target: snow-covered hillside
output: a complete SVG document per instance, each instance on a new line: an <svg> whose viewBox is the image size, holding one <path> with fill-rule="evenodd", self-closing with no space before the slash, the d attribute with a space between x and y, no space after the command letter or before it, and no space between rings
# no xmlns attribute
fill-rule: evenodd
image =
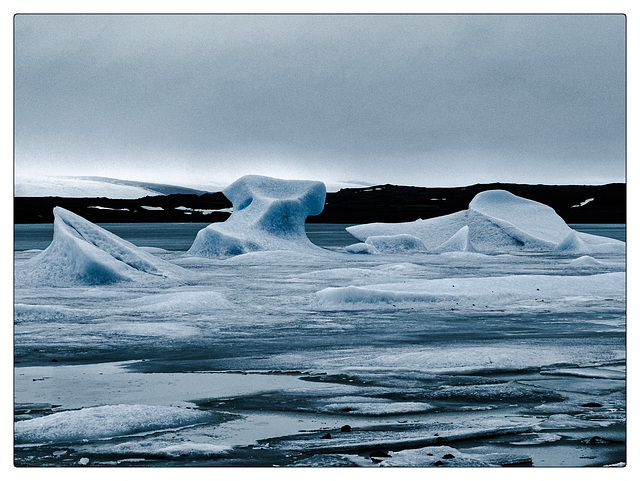
<svg viewBox="0 0 640 481"><path fill-rule="evenodd" d="M103 177L46 176L40 176L30 177L16 176L14 187L14 196L19 197L64 197L68 198L99 197L118 199L135 199L148 196L163 195L174 193L202 193L208 190L175 185L133 181ZM212 184L211 186L216 192L221 185Z"/></svg>
<svg viewBox="0 0 640 481"><path fill-rule="evenodd" d="M96 198L101 197L115 199L136 199L148 196L164 195L180 193L185 194L199 194L207 192L221 192L229 183L212 181L186 182L180 182L180 185L127 180L107 177L75 176L16 176L14 184L14 196L19 197L53 197L76 198ZM357 188L368 185L368 183L346 181L325 183L328 192L334 192L346 188Z"/></svg>

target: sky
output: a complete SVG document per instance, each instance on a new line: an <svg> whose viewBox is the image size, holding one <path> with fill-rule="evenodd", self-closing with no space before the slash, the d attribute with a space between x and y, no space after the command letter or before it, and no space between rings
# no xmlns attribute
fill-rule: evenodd
<svg viewBox="0 0 640 481"><path fill-rule="evenodd" d="M626 181L625 122L625 15L18 15L14 17L14 165L16 177L40 175L90 175L186 185L232 182L244 174L263 174L280 178L429 186L459 186L490 182L561 184L600 184Z"/></svg>

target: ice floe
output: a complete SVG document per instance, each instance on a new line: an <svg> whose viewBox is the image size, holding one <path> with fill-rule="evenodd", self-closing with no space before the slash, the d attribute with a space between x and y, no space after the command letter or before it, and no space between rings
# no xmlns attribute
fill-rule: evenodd
<svg viewBox="0 0 640 481"><path fill-rule="evenodd" d="M433 306L447 307L455 309L489 307L509 307L516 308L516 302L527 308L545 302L571 299L575 302L592 298L614 298L623 300L625 293L625 273L607 273L588 276L518 275L496 277L423 279L408 280L396 283L363 286L329 287L317 292L315 299L316 308L339 310L370 308Z"/></svg>
<svg viewBox="0 0 640 481"><path fill-rule="evenodd" d="M596 421L586 420L567 414L551 414L547 420L543 421L539 424L539 427L545 429L563 429L586 428L597 428L607 424L607 421Z"/></svg>
<svg viewBox="0 0 640 481"><path fill-rule="evenodd" d="M173 312L197 314L211 310L226 309L233 307L223 294L215 291L206 290L200 291L186 291L182 291L148 295L142 298L129 300L123 303L125 307L129 307L141 312L149 312L153 313L166 312Z"/></svg>
<svg viewBox="0 0 640 481"><path fill-rule="evenodd" d="M373 426L347 430L330 430L323 438L319 433L301 434L270 440L270 445L275 448L306 453L339 453L343 454L360 452L371 450L402 451L421 448L437 449L453 442L488 437L531 432L538 424L535 419L516 418L508 419L497 417L478 420L469 420L464 426L445 423L432 423L409 425L389 425L384 431Z"/></svg>
<svg viewBox="0 0 640 481"><path fill-rule="evenodd" d="M52 286L97 285L111 284L126 281L155 281L167 279L179 279L190 277L186 270L154 256L110 232L63 208L57 207L54 210L54 232L52 242L44 251L20 265L16 266L16 283L41 284Z"/></svg>
<svg viewBox="0 0 640 481"><path fill-rule="evenodd" d="M345 396L341 398L328 399L326 405L319 409L320 412L335 413L348 413L351 415L391 415L409 413L419 413L432 411L436 408L431 404L420 402L394 402L387 399L370 397L354 396Z"/></svg>
<svg viewBox="0 0 640 481"><path fill-rule="evenodd" d="M548 443L552 443L560 440L563 436L553 433L524 433L520 435L525 439L518 441L513 441L509 443L512 445L522 446L533 445L538 445Z"/></svg>
<svg viewBox="0 0 640 481"><path fill-rule="evenodd" d="M209 413L197 410L166 406L154 406L122 404L83 408L78 410L60 412L37 418L16 422L14 430L16 444L69 442L110 438L138 433L155 431L195 424L206 421L209 417Z"/></svg>
<svg viewBox="0 0 640 481"><path fill-rule="evenodd" d="M312 181L284 180L261 176L249 175L241 178L223 190L224 195L233 203L233 210L231 215L225 222L212 224L198 232L196 239L188 251L188 255L207 257L218 257L233 256L255 251L317 249L306 236L304 224L307 216L320 214L324 207L326 188L322 182Z"/></svg>
<svg viewBox="0 0 640 481"><path fill-rule="evenodd" d="M202 442L168 440L160 436L151 436L139 440L137 439L120 443L106 447L99 444L84 447L84 452L91 454L97 454L104 455L105 453L130 456L138 456L140 461L145 460L145 457L164 457L171 458L175 457L208 458L224 455L233 450L232 446L221 444Z"/></svg>
<svg viewBox="0 0 640 481"><path fill-rule="evenodd" d="M425 467L429 466L472 467L509 466L516 466L531 465L532 461L530 457L526 455L517 455L505 453L475 454L465 453L448 446L432 446L424 448L405 450L398 452L391 452L384 458L379 460L380 466L407 467Z"/></svg>
<svg viewBox="0 0 640 481"><path fill-rule="evenodd" d="M400 223L374 223L348 227L347 231L366 244L370 244L369 239L384 236L410 235L421 240L428 251L435 252L463 251L488 253L521 251L530 252L581 253L605 252L610 253L623 253L625 248L625 242L573 231L551 207L537 202L519 197L503 190L491 190L480 193L471 201L467 210L431 219Z"/></svg>

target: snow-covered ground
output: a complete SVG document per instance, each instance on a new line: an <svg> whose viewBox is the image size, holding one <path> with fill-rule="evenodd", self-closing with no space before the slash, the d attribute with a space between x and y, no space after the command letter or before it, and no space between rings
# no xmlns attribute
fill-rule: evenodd
<svg viewBox="0 0 640 481"><path fill-rule="evenodd" d="M115 199L136 199L148 196L162 195L164 193L197 190L205 192L220 192L229 184L222 182L209 181L201 179L181 179L178 185L157 184L112 178L94 177L16 174L14 185L14 194L18 197L46 197L53 196L70 198L93 197L101 197ZM365 182L349 181L338 181L326 183L327 191L336 192L345 188L360 188L371 185Z"/></svg>
<svg viewBox="0 0 640 481"><path fill-rule="evenodd" d="M245 212L256 212L252 222L235 220L214 227L239 245L260 233L259 220L268 219L269 243L254 243L243 253L209 254L135 246L66 211L57 210L55 238L47 250L16 251L15 326L15 456L17 465L112 465L479 466L535 465L540 466L614 465L625 463L626 391L626 264L624 243L579 236L572 249L556 249L573 231L545 212L536 225L536 206L524 222L507 223L499 205L481 205L485 217L460 235L459 219L438 231L460 236L442 251L420 231L425 249L409 249L401 231L387 231L386 248L356 255L343 246L315 246L300 237L299 224L321 193L311 184L279 184L280 198L256 188L257 179L244 179L253 195L241 196ZM525 242L506 243L506 233ZM296 216L274 216L273 212L291 212ZM495 238L495 249L482 251Z"/></svg>
<svg viewBox="0 0 640 481"><path fill-rule="evenodd" d="M17 176L14 183L14 194L18 197L44 197L53 196L70 198L93 197L102 197L118 199L135 199L150 196L160 195L160 192L150 189L143 185L126 185L100 180L62 176Z"/></svg>

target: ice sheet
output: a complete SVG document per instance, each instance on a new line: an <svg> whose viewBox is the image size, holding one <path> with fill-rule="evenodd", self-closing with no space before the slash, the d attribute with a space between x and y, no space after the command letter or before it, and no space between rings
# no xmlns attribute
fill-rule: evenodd
<svg viewBox="0 0 640 481"><path fill-rule="evenodd" d="M186 411L206 410L214 416L205 423L169 428L168 417L156 416L160 432L102 441L59 441L16 450L18 464L86 465L226 465L254 463L375 465L367 449L386 440L395 443L395 454L418 447L407 445L406 425L417 424L425 429L413 439L421 443L448 432L460 453L528 456L535 445L533 463L560 462L571 465L618 463L624 459L625 392L626 260L623 252L591 253L596 265L576 253L520 252L499 255L461 250L439 253L407 252L355 255L342 249L252 251L225 259L197 257L182 252L153 250L153 257L189 272L189 281L137 282L59 287L24 283L15 289L14 333L16 422L103 406L133 405L174 408ZM267 440L274 436L309 435L308 447L343 449L349 437L340 426L352 426L352 442L366 451L286 456L285 445ZM555 413L590 422L589 427L562 427ZM42 252L28 250L15 256L17 270ZM535 436L523 432L547 420L551 423ZM322 306L317 296L329 292L339 293ZM611 440L608 444L587 444L595 436ZM477 448L496 448L490 451L465 450L456 442ZM88 411L73 416L94 423ZM118 437L136 425L126 423L126 430L112 432ZM220 422L221 413L232 413L233 419ZM374 299L363 303L362 291ZM344 300L353 291L354 302ZM327 432L333 439L320 439Z"/></svg>

